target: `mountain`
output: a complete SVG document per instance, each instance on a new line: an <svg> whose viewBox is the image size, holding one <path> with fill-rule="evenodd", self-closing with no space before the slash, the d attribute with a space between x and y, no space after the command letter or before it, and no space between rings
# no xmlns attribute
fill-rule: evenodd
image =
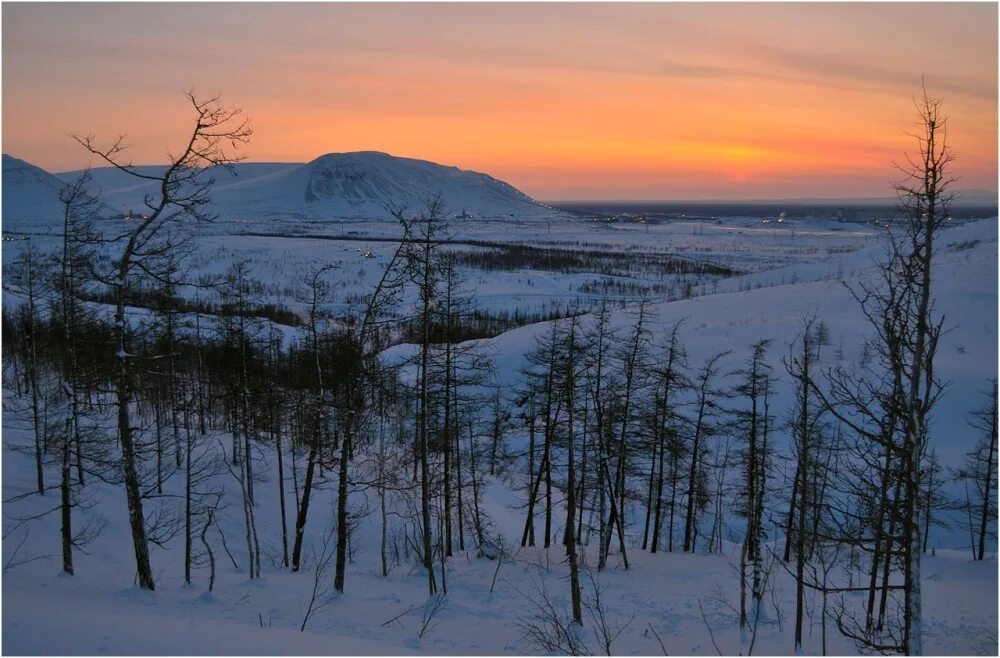
<svg viewBox="0 0 1000 658"><path fill-rule="evenodd" d="M385 206L392 204L417 212L440 193L447 214L486 218L533 215L548 209L509 184L484 174L425 161L369 151L323 155L305 164L273 163L239 163L234 168L234 175L222 169L214 173L216 180L212 195L215 211L225 218L272 218L290 217L316 219L386 217ZM150 183L132 178L120 171L106 167L93 170L94 181L102 188L105 200L121 210L141 209L144 194L153 189ZM157 173L163 170L162 166L139 167L142 172ZM69 181L77 172L67 172L58 175Z"/></svg>
<svg viewBox="0 0 1000 658"><path fill-rule="evenodd" d="M391 204L404 207L411 211L418 211L439 194L447 214L453 216L463 214L481 218L518 216L535 213L545 208L509 184L487 175L416 159L396 157L380 152L329 153L308 163L216 187L213 195L218 208L234 215L241 213L260 217L287 214L316 219L386 217L385 207Z"/></svg>
<svg viewBox="0 0 1000 658"><path fill-rule="evenodd" d="M4 232L29 233L61 233L64 219L64 207L60 197L62 191L73 178L61 178L25 161L3 153L2 158L2 222ZM120 213L102 200L97 210L98 219L119 217ZM100 188L92 181L90 187L91 194L99 192Z"/></svg>
<svg viewBox="0 0 1000 658"><path fill-rule="evenodd" d="M114 167L106 166L91 168L91 175L95 188L100 190L103 201L121 211L142 212L145 196L156 192L158 182L136 178ZM233 173L221 166L212 171L216 191L234 182L241 182L260 176L300 166L300 163L239 163ZM137 173L148 175L161 175L165 169L165 165L142 165L134 168ZM53 174L66 183L73 181L81 174L83 170L76 170Z"/></svg>
<svg viewBox="0 0 1000 658"><path fill-rule="evenodd" d="M3 227L4 231L33 232L41 230L47 232L60 223L63 215L63 207L59 196L64 184L61 180L38 167L7 154L2 154L2 209Z"/></svg>

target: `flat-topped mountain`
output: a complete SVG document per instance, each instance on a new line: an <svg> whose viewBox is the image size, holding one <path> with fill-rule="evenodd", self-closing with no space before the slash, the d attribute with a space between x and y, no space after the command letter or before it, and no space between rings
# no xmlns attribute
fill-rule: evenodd
<svg viewBox="0 0 1000 658"><path fill-rule="evenodd" d="M431 200L440 195L447 215L480 218L500 218L529 216L548 209L507 183L484 174L422 160L392 156L381 152L365 151L323 155L307 163L238 163L232 174L222 169L214 173L216 180L212 195L215 211L225 218L253 217L259 219L290 217L314 219L361 218L386 218L386 206L402 207L412 212L420 211ZM144 195L153 190L152 183L133 178L113 168L104 167L93 169L92 175L106 202L123 211L142 211ZM146 173L162 171L157 165L137 168ZM57 175L66 182L80 172L67 172Z"/></svg>
<svg viewBox="0 0 1000 658"><path fill-rule="evenodd" d="M439 195L449 215L467 214L476 217L503 217L537 212L542 206L509 184L484 174L415 159L397 157L377 152L330 153L305 164L217 187L214 196L217 205L232 212L241 210L254 215L291 213L316 218L385 216L388 204L417 211Z"/></svg>

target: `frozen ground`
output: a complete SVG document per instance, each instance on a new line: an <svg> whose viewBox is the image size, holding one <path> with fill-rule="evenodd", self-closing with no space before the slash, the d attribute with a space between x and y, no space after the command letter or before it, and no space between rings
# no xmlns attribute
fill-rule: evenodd
<svg viewBox="0 0 1000 658"><path fill-rule="evenodd" d="M3 652L7 654L495 654L537 652L524 639L518 624L531 617L537 586L549 591L558 606L568 607L567 569L560 549L514 549L502 565L462 551L447 563L448 600L421 638L426 579L403 548L387 579L379 576L377 513L362 518L344 592L314 614L304 632L298 632L313 584L314 553L330 524L335 478L321 488L307 531L307 565L296 575L277 567L279 522L275 495L261 495L257 517L265 555L262 580L247 580L236 482L223 476L230 504L220 520L239 568L221 553L215 593L207 594L207 569L197 569L192 587L182 586L182 547L178 538L151 553L158 587L152 594L135 588L124 498L118 487L92 483L87 493L106 528L85 554L77 554L77 576L59 576L58 521L55 514L6 534L3 543ZM866 328L841 281L864 276L882 249L873 229L847 224L766 228L752 219L720 226L699 223L652 226L556 224L469 225L457 238L600 244L609 249L658 250L732 259L750 274L719 281L692 299L655 304L659 327L687 317L682 336L694 364L721 347L735 350L726 367L742 362L755 340L772 337L774 370L805 315L815 312L830 325L833 341L825 359L856 359ZM609 624L623 630L614 644L615 654L661 654L660 639L669 654L747 653L749 639L736 628L736 546L729 544L724 555L650 554L633 549L627 571L616 554L597 579ZM942 236L936 295L951 328L939 350L939 374L951 384L935 415L934 445L945 466L956 466L975 439L964 415L977 406L997 363L997 223L990 220L949 229ZM962 532L935 531L924 571L927 654L997 654L997 564L995 551L985 562L972 562ZM387 244L215 235L199 243L199 268L221 271L234 256L251 257L255 272L278 287L290 286L311 261L343 262L344 293L368 286L378 264L358 257L357 248L380 250ZM10 449L29 442L29 435L11 414L3 415L3 525L58 504L55 495L11 500L32 489L31 459ZM580 277L528 271L469 277L485 303L502 305L536 292L547 299L572 292ZM774 599L752 649L757 654L791 654L794 590L790 578L777 568ZM491 480L483 499L496 531L514 545L523 525L518 475ZM501 383L515 384L524 354L545 326L520 327L489 341ZM804 652L821 652L820 599L814 595ZM828 653L857 653L832 627L828 629ZM602 652L587 611L583 641L592 653ZM392 235L393 225L366 225L364 233ZM628 309L615 312L615 324L625 327L631 320ZM356 511L373 506L361 493L351 503ZM279 487L271 469L258 489ZM594 584L584 575L585 600L593 602ZM5 261L22 243L4 243ZM506 439L514 447L526 439L515 432ZM788 404L787 396L778 396L776 409Z"/></svg>
<svg viewBox="0 0 1000 658"><path fill-rule="evenodd" d="M878 230L865 225L824 220L763 224L760 218L728 218L725 222L677 221L643 225L625 222L611 224L594 222L585 217L541 210L531 219L487 221L452 219L447 233L454 243L447 250L467 254L522 244L562 253L599 252L616 256L612 271L549 272L529 266L487 271L471 263L459 266L468 291L474 291L478 307L485 310L555 311L576 304L588 309L600 300L606 288L611 300L624 303L636 301L644 290L654 297L665 297L670 290L678 299L686 288L692 296L729 289L735 282L717 275L671 274L654 265L672 258L720 266L742 273L762 272L804 264L815 265L806 276L839 276L837 256L871 245L878 239ZM371 290L402 232L394 220L314 222L303 228L290 219L259 225L221 219L217 223L187 228L195 238L187 279L204 281L221 278L234 260L246 260L252 276L266 285L256 301L297 308L293 294L308 272L321 264L336 263L337 269L330 275L336 305L342 309ZM54 249L60 240L56 226L30 233L31 240L4 242L4 258L8 263L29 243L43 250ZM218 295L210 289L180 286L178 294L188 298L212 299ZM760 279L763 285L783 282L780 271L777 278ZM637 267L642 259L655 263L650 267Z"/></svg>

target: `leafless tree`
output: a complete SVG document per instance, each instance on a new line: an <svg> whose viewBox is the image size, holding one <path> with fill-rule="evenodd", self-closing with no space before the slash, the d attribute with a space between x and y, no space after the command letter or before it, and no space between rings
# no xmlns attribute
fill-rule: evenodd
<svg viewBox="0 0 1000 658"><path fill-rule="evenodd" d="M929 417L944 388L934 371L935 355L945 320L934 308L933 267L938 235L948 220L954 179L950 172L954 155L947 142L947 123L941 99L929 96L926 91L915 101L917 119L916 150L899 169L904 178L895 186L899 199L899 220L890 226L888 256L874 281L863 281L849 288L874 331L868 349L875 357L870 372L851 378L834 372L824 399L828 407L859 440L864 454L882 454L882 465L872 471L881 494L877 494L875 546L866 621L858 622L845 610L838 611L838 627L865 648L918 655L923 652L921 577L921 550L926 520L922 498L929 439ZM878 625L872 625L872 611L878 562L882 561L882 601L888 599L890 563L895 558L902 573L902 600L891 597L897 611L880 612ZM886 535L882 527L885 523L892 529Z"/></svg>
<svg viewBox="0 0 1000 658"><path fill-rule="evenodd" d="M300 625L300 632L304 632L311 616L332 602L326 575L334 555L333 528L324 533L322 542L318 553L314 548L313 555L314 566L313 579L309 600Z"/></svg>
<svg viewBox="0 0 1000 658"><path fill-rule="evenodd" d="M987 538L991 536L990 527L991 523L995 525L997 512L996 498L997 480L997 465L996 461L998 424L997 397L997 379L992 381L992 390L983 406L970 415L969 424L981 433L980 437L975 446L968 454L964 465L957 473L958 477L972 485L972 493L976 497L967 496L966 505L970 519L970 533L973 537L972 543L975 560L984 560Z"/></svg>
<svg viewBox="0 0 1000 658"><path fill-rule="evenodd" d="M439 198L430 201L427 208L410 223L415 235L406 253L407 269L418 290L420 334L420 347L418 383L419 391L416 446L419 459L421 490L421 510L423 545L422 554L428 577L429 594L434 595L437 590L434 568L432 542L430 460L430 396L431 384L429 380L431 347L430 334L434 310L439 302L439 292L440 264L437 255L446 226L442 202Z"/></svg>
<svg viewBox="0 0 1000 658"><path fill-rule="evenodd" d="M683 547L685 552L694 552L697 540L698 524L698 513L706 503L704 462L708 451L707 440L717 432L716 419L719 413L719 405L717 401L723 392L716 388L716 380L720 373L719 361L729 354L728 350L710 355L703 363L694 380L694 387L696 395L694 419L689 421L691 442L687 488L687 505Z"/></svg>
<svg viewBox="0 0 1000 658"><path fill-rule="evenodd" d="M312 369L312 384L309 405L311 433L305 474L297 509L291 566L293 571L298 571L301 565L304 533L313 492L316 467L321 459L324 446L328 441L329 423L327 413L327 375L324 370L322 355L322 342L324 338L323 323L328 318L322 306L330 301L330 287L324 276L333 266L323 265L315 268L306 275L302 283L303 290L298 298L308 307L308 347Z"/></svg>
<svg viewBox="0 0 1000 658"><path fill-rule="evenodd" d="M740 626L743 630L751 622L746 606L747 565L753 570L751 592L752 606L758 615L762 596L762 552L761 545L764 535L763 525L765 499L772 449L769 445L769 399L772 387L771 368L766 360L766 352L770 341L763 340L753 344L751 356L745 368L738 372L740 379L735 392L749 403L749 409L737 411L735 422L737 431L746 436L746 445L743 451L744 482L742 496L742 513L746 519L746 531L741 549L740 578Z"/></svg>
<svg viewBox="0 0 1000 658"><path fill-rule="evenodd" d="M124 136L120 136L107 147L101 147L91 135L73 137L90 153L130 176L155 183L157 189L144 200L149 213L127 231L125 245L117 263L113 286L115 301L115 357L119 362L116 390L118 410L118 437L122 452L122 465L137 572L140 588L155 589L144 518L130 408L132 393L130 379L130 363L134 356L130 351L126 309L131 279L137 270L145 272L147 263L156 252L169 247L157 243L157 237L170 225L184 220L205 221L213 219L209 207L213 167L230 167L241 158L234 153L248 141L252 133L248 120L243 117L240 109L224 105L218 96L201 100L189 91L187 95L196 117L186 144L177 155L172 155L165 170L157 174L135 167L125 156L127 145Z"/></svg>

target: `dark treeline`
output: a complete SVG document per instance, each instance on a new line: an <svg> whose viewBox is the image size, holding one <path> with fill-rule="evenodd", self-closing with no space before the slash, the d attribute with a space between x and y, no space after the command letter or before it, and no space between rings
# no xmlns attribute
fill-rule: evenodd
<svg viewBox="0 0 1000 658"><path fill-rule="evenodd" d="M506 271L522 269L533 269L563 273L595 273L607 275L632 275L636 272L648 272L661 275L693 274L725 277L739 275L737 271L722 265L667 255L637 252L627 252L621 253L591 249L571 250L511 243L482 243L480 250L456 250L451 253L458 265L489 271Z"/></svg>
<svg viewBox="0 0 1000 658"><path fill-rule="evenodd" d="M431 343L460 343L472 340L495 337L511 329L527 325L559 319L580 313L577 309L557 305L553 308L534 311L517 308L511 311L474 308L450 318L433 319L428 328L428 338ZM405 343L418 343L422 340L421 327L417 320L402 322L396 340Z"/></svg>
<svg viewBox="0 0 1000 658"><path fill-rule="evenodd" d="M297 328L303 324L301 316L291 309L279 304L258 302L241 311L233 303L216 303L206 299L189 299L160 290L132 290L127 300L129 307L165 312L198 313L213 316L233 316L242 312L250 317L266 319L278 324ZM80 300L106 304L113 303L114 295L106 290L91 290L80 293Z"/></svg>

